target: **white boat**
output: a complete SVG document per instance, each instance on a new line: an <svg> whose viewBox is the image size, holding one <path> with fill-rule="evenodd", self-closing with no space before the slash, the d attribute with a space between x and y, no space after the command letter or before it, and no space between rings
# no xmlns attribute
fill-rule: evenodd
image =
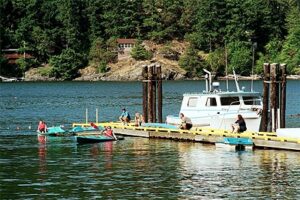
<svg viewBox="0 0 300 200"><path fill-rule="evenodd" d="M219 88L219 83L217 82L211 83L211 73L205 70L208 74L206 81L206 90L201 93L193 93L183 94L183 98L180 111L179 113L183 113L185 116L190 118L194 127L206 127L229 130L232 130L232 125L236 120L238 114L242 114L247 126L247 130L252 131L259 131L261 119L262 103L261 93L252 91L247 92L243 89L240 89L238 83L236 76L235 75L235 80L237 91L221 91ZM166 119L167 124L178 125L181 123L179 116L168 115Z"/></svg>

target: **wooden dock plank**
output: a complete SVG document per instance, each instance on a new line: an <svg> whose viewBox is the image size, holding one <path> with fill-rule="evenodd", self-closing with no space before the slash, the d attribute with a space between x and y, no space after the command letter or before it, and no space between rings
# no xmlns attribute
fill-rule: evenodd
<svg viewBox="0 0 300 200"><path fill-rule="evenodd" d="M289 150L295 150L299 151L300 149L300 145L299 143L289 142L276 141L268 140L254 139L253 141L255 146L257 147L266 148L280 149Z"/></svg>
<svg viewBox="0 0 300 200"><path fill-rule="evenodd" d="M113 128L114 133L117 134L128 136L132 136L141 137L149 138L149 133L148 131L136 130L127 129Z"/></svg>

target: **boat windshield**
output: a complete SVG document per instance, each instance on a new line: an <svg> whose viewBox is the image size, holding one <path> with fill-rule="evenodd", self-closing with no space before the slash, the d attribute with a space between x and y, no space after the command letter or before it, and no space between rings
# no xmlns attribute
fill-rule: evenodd
<svg viewBox="0 0 300 200"><path fill-rule="evenodd" d="M245 105L261 105L261 99L257 96L244 96L242 97Z"/></svg>
<svg viewBox="0 0 300 200"><path fill-rule="evenodd" d="M224 106L231 105L240 105L239 97L237 96L231 96L229 97L221 97L220 99L222 107L223 106L226 105Z"/></svg>

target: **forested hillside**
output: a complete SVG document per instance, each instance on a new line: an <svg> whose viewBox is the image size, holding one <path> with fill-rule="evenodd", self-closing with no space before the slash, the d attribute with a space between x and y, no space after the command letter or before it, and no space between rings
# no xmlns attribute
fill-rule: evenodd
<svg viewBox="0 0 300 200"><path fill-rule="evenodd" d="M17 60L17 70L10 68L2 52L0 56L1 74L22 73L32 67L38 67L46 64L50 66L49 70L44 72L53 77L68 80L76 78L79 69L89 65L95 65L100 71L105 72L109 63L116 62L116 38L137 38L139 42L135 47L133 57L138 60L151 59L152 52L148 52L142 45L142 41L147 40L166 45L166 54L176 54L168 45L170 41L174 40L187 42L188 46L185 51L175 58L181 67L194 76L202 75L204 67L223 76L227 59L229 71L234 68L237 73L244 75L250 75L254 59L255 73L261 73L263 62L270 62L287 63L290 74L300 74L300 0L294 0L141 0L0 0L0 19L1 49L17 48L21 52L30 52L36 59L21 58Z"/></svg>

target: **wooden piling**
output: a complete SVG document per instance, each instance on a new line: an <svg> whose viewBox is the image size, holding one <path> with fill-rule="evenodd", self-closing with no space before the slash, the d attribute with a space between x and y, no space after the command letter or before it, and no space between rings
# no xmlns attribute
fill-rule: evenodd
<svg viewBox="0 0 300 200"><path fill-rule="evenodd" d="M261 130L259 131L266 132L268 129L268 124L269 120L268 116L269 102L269 90L270 72L270 64L268 63L264 63L264 72L263 89L263 106L261 122Z"/></svg>
<svg viewBox="0 0 300 200"><path fill-rule="evenodd" d="M270 69L270 82L271 86L270 91L270 108L272 115L271 114L272 121L271 128L272 126L272 131L274 131L275 132L277 128L277 92L278 94L277 85L277 79L276 81L277 74L277 70L278 64L276 63L272 63Z"/></svg>
<svg viewBox="0 0 300 200"><path fill-rule="evenodd" d="M156 88L157 74L155 65L154 64L150 66L154 67L153 68L153 79L152 83L153 89L153 122L156 122L157 121L156 114L157 113L156 110L157 110L156 107Z"/></svg>
<svg viewBox="0 0 300 200"><path fill-rule="evenodd" d="M148 96L147 94L148 98L148 122L153 122L153 66L148 66Z"/></svg>
<svg viewBox="0 0 300 200"><path fill-rule="evenodd" d="M162 123L163 119L162 121L162 82L161 71L161 67L160 65L156 65L157 79L157 106L158 122L161 123Z"/></svg>
<svg viewBox="0 0 300 200"><path fill-rule="evenodd" d="M282 64L280 65L281 75L281 88L280 95L281 93L280 106L280 128L285 128L286 104L286 78L287 74L286 69L286 64Z"/></svg>
<svg viewBox="0 0 300 200"><path fill-rule="evenodd" d="M142 82L143 92L143 113L144 121L147 122L148 122L148 115L147 104L147 100L148 84L148 72L147 74L148 70L147 65L143 65L142 68L143 84Z"/></svg>

